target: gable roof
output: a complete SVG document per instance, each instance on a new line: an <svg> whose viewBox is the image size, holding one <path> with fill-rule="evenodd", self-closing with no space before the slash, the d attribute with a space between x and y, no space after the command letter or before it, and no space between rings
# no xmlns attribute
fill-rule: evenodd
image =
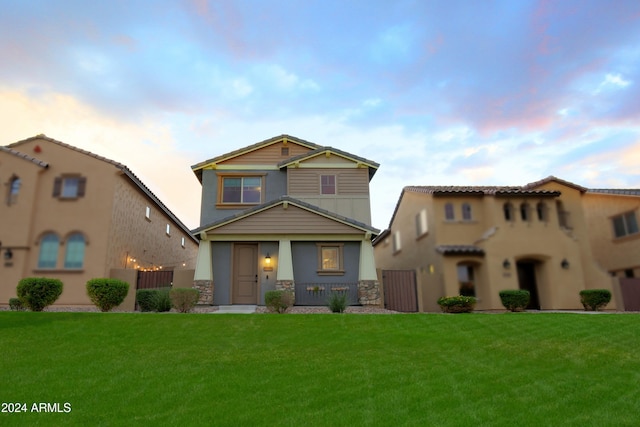
<svg viewBox="0 0 640 427"><path fill-rule="evenodd" d="M203 232L210 231L255 215L259 213L280 205L286 206L291 205L334 221L373 235L376 235L381 231L366 224L321 208L294 198L287 196L283 196L279 198L254 207L202 226L192 231L193 235L198 235Z"/></svg>
<svg viewBox="0 0 640 427"><path fill-rule="evenodd" d="M550 182L556 182L568 187L575 189L583 193L587 191L587 188L581 186L576 184L556 177L551 175L541 180L537 181L527 184L522 187L524 189L530 189L535 188Z"/></svg>
<svg viewBox="0 0 640 427"><path fill-rule="evenodd" d="M380 165L373 161L347 152L328 146L324 147L320 147L312 151L295 156L280 162L278 165L279 168L287 167L324 154L330 153L351 161L360 165L363 165L369 168L369 179L371 179L379 167Z"/></svg>
<svg viewBox="0 0 640 427"><path fill-rule="evenodd" d="M38 163L43 167L48 167L48 163L36 159L12 148L36 140L43 140L80 153L112 165L118 169L126 176L164 212L168 216L184 231L195 241L197 241L187 226L183 224L155 194L125 165L116 161L107 158L49 137L43 134L41 134L10 144L5 147L0 147L4 151L10 151L21 157Z"/></svg>

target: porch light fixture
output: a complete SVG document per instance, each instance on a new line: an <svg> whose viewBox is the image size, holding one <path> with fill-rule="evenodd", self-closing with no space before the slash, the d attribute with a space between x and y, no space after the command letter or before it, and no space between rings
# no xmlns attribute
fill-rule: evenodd
<svg viewBox="0 0 640 427"><path fill-rule="evenodd" d="M509 260L505 258L505 259L502 264L504 269L510 269L511 265L510 261Z"/></svg>
<svg viewBox="0 0 640 427"><path fill-rule="evenodd" d="M272 271L273 269L273 267L271 265L271 258L269 253L266 254L264 261L264 265L263 270L266 271Z"/></svg>
<svg viewBox="0 0 640 427"><path fill-rule="evenodd" d="M570 265L566 258L561 261L561 267L564 269L568 269Z"/></svg>
<svg viewBox="0 0 640 427"><path fill-rule="evenodd" d="M11 260L13 256L11 249L7 248L4 254L4 259L7 261Z"/></svg>

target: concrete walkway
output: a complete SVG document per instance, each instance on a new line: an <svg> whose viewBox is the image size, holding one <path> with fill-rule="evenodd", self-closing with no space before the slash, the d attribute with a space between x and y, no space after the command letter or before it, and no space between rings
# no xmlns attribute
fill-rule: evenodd
<svg viewBox="0 0 640 427"><path fill-rule="evenodd" d="M255 313L257 306L255 305L222 305L224 306L219 306L217 311L211 312L214 314L224 314L233 313L248 314Z"/></svg>

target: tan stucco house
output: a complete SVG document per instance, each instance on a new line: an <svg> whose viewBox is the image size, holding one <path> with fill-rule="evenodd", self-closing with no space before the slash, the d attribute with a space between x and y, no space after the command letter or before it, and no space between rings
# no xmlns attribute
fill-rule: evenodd
<svg viewBox="0 0 640 427"><path fill-rule="evenodd" d="M441 296L472 295L478 298L476 310L503 310L498 291L508 289L525 289L531 292L530 309L554 310L582 309L578 292L584 289L605 288L614 291L614 299L606 308L615 310L620 301L615 282L594 256L584 204L588 192L586 188L554 177L547 178L524 186L409 186L404 188L388 228L374 242L376 265L383 270L415 270L419 311L440 311L436 301Z"/></svg>
<svg viewBox="0 0 640 427"><path fill-rule="evenodd" d="M270 290L285 289L294 292L296 305L324 305L331 292L348 292L349 304L379 304L380 300L371 239L380 231L371 226L369 183L379 165L373 161L330 147L322 146L290 135L280 135L198 163L191 168L202 184L201 226L193 232L200 241L194 286L201 290L201 302L215 305L264 304L264 293Z"/></svg>
<svg viewBox="0 0 640 427"><path fill-rule="evenodd" d="M123 279L130 283L129 294L121 309L133 310L137 273L142 270L172 270L174 285L191 286L197 251L197 243L186 226L124 165L43 135L38 135L0 148L0 181L2 185L3 199L0 205L0 304L6 305L9 299L16 296L16 287L20 279L27 277L51 277L61 279L65 289L56 304L75 306L91 305L85 286L88 279L99 277L111 277Z"/></svg>

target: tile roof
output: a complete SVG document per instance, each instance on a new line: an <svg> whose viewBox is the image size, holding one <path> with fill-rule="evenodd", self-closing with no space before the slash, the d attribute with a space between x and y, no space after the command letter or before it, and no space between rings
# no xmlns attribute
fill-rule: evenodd
<svg viewBox="0 0 640 427"><path fill-rule="evenodd" d="M590 189L586 192L589 193L610 194L617 195L636 196L640 196L640 189Z"/></svg>
<svg viewBox="0 0 640 427"><path fill-rule="evenodd" d="M217 227L223 224L235 221L286 202L311 211L332 219L363 230L371 233L376 236L380 231L372 226L318 207L309 203L287 196L282 196L279 198L253 207L197 228L191 231L195 236L203 231Z"/></svg>
<svg viewBox="0 0 640 427"><path fill-rule="evenodd" d="M557 182L563 185L573 188L582 192L587 191L587 188L581 186L576 184L556 177L551 175L543 179L527 184L522 187L524 189L531 189L550 182Z"/></svg>
<svg viewBox="0 0 640 427"><path fill-rule="evenodd" d="M5 147L0 147L5 150L13 151L17 153L22 157L26 159L33 158L23 153L17 151L12 148L34 140L44 140L75 151L112 165L119 169L141 190L184 231L195 241L196 240L187 226L179 220L177 216L171 212L167 206L126 166L121 163L57 140L42 134L34 136L11 144ZM47 163L39 161L41 163L48 167Z"/></svg>
<svg viewBox="0 0 640 427"><path fill-rule="evenodd" d="M12 149L4 146L0 146L0 151L2 151L15 156L23 159L43 168L48 168L48 163L26 154Z"/></svg>
<svg viewBox="0 0 640 427"><path fill-rule="evenodd" d="M556 196L560 195L560 191L540 190L528 189L523 187L509 186L407 186L402 190L435 195L475 195L482 196L486 195L503 196L509 195L526 196Z"/></svg>

